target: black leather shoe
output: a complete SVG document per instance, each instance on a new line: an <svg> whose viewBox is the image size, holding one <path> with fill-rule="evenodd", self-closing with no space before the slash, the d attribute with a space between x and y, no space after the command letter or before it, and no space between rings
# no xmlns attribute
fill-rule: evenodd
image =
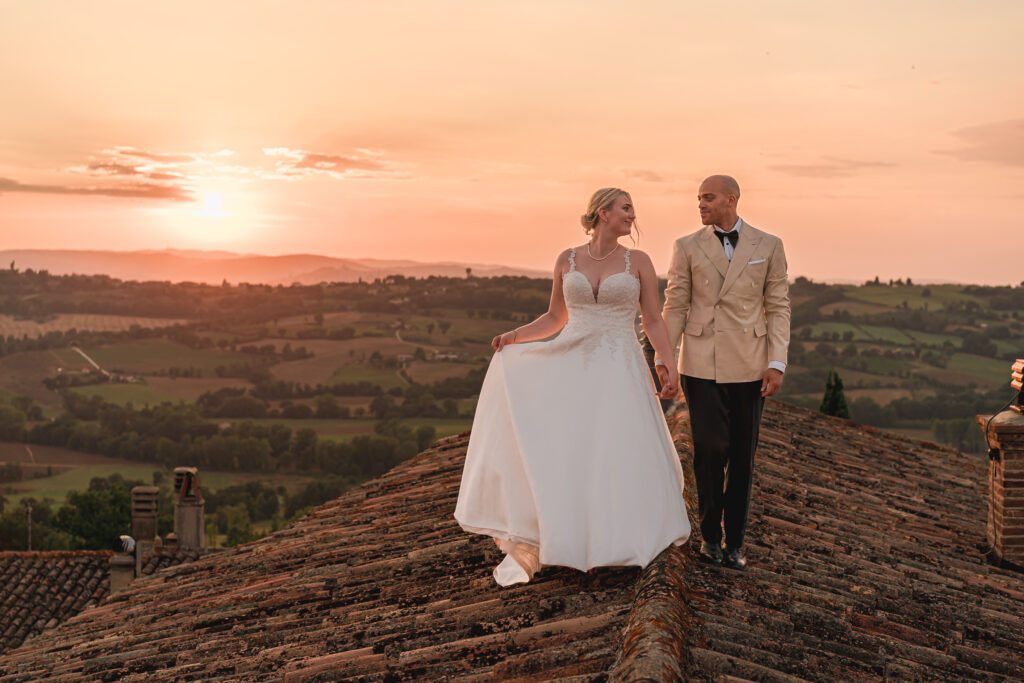
<svg viewBox="0 0 1024 683"><path fill-rule="evenodd" d="M727 548L725 554L723 561L724 566L739 570L745 569L747 565L747 560L741 548L735 548L731 549Z"/></svg>
<svg viewBox="0 0 1024 683"><path fill-rule="evenodd" d="M698 556L701 560L707 563L715 565L721 565L723 561L722 549L719 545L710 543L702 540Z"/></svg>

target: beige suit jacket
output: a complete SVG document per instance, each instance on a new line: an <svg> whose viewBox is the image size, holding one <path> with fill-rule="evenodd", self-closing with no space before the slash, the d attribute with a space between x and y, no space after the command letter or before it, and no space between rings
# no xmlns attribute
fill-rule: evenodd
<svg viewBox="0 0 1024 683"><path fill-rule="evenodd" d="M678 363L680 374L726 383L761 380L770 361L787 362L790 333L790 307L786 258L781 240L742 222L732 261L727 260L722 244L709 225L676 241L669 273L663 312L673 350L679 346Z"/></svg>

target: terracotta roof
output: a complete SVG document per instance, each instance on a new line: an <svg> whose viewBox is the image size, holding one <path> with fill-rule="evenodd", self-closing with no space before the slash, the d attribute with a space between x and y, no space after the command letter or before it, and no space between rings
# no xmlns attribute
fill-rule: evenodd
<svg viewBox="0 0 1024 683"><path fill-rule="evenodd" d="M1020 675L1024 654L1024 577L985 564L978 545L985 538L984 462L949 450L770 402L758 460L746 574L697 564L689 550L664 552L647 570L606 568L587 574L547 567L533 583L511 589L498 589L489 574L500 555L490 540L462 533L452 518L465 450L465 437L449 439L267 538L135 581L128 589L0 657L0 680L331 680L365 676L367 680L509 678L589 680L613 676L624 679L881 680L886 677L937 680L996 680ZM673 422L685 461L689 456L685 414Z"/></svg>
<svg viewBox="0 0 1024 683"><path fill-rule="evenodd" d="M17 647L27 638L55 626L82 611L96 606L110 593L109 560L114 551L2 551L0 558L0 653ZM159 569L191 561L200 557L200 552L166 549L143 558L142 574L151 574Z"/></svg>
<svg viewBox="0 0 1024 683"><path fill-rule="evenodd" d="M710 568L688 557L680 579L688 591L687 617L703 624L686 632L687 673L755 680L996 680L1024 678L1024 575L985 564L985 543L987 459L772 402L766 412L757 459L747 554L751 564L746 572ZM673 429L685 454L690 449L685 415Z"/></svg>
<svg viewBox="0 0 1024 683"><path fill-rule="evenodd" d="M67 618L99 603L109 593L109 561L112 551L40 552L19 552L3 551L0 557L0 652L17 647L28 637L56 625Z"/></svg>

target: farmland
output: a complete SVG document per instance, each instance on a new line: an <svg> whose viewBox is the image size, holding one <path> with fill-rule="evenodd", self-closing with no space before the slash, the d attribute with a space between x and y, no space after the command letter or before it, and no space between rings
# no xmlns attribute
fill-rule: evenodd
<svg viewBox="0 0 1024 683"><path fill-rule="evenodd" d="M147 339L108 346L83 348L84 352L101 366L112 371L145 375L167 370L172 367L197 368L206 373L212 375L216 367L245 360L244 356L240 354L206 349L198 350L170 341L159 339Z"/></svg>
<svg viewBox="0 0 1024 683"><path fill-rule="evenodd" d="M129 330L134 326L145 328L157 328L166 327L189 322L185 319L156 318L110 315L78 314L55 314L42 321L32 320L21 320L9 315L0 314L0 336L28 337L33 338L50 332L71 330L104 332Z"/></svg>
<svg viewBox="0 0 1024 683"><path fill-rule="evenodd" d="M0 445L0 462L21 462L26 477L6 484L8 503L28 496L61 499L68 492L109 474L145 481L175 465L201 465L203 486L211 490L243 482L272 482L291 491L333 475L351 483L376 474L424 446L420 440L459 433L470 427L482 373L491 355L489 339L546 311L550 281L521 278L387 278L371 283L338 283L297 287L176 285L83 280L82 289L49 287L47 277L0 273L15 282L0 308L0 402L30 401L37 411L21 430L37 442ZM822 285L798 278L791 288L794 318L788 368L780 400L817 408L829 370L841 375L853 420L923 436L942 433L934 425L966 419L1003 402L1011 358L1024 356L1021 289L909 284ZM151 318L123 314L147 308ZM956 447L972 449L978 444L965 441Z"/></svg>
<svg viewBox="0 0 1024 683"><path fill-rule="evenodd" d="M0 462L22 462L28 471L45 474L48 464L53 476L33 476L15 484L0 485L0 489L10 505L18 505L23 499L52 500L57 508L64 502L69 492L85 490L93 478L105 478L117 473L127 480L139 480L148 483L152 482L154 473L160 473L166 480L171 474L158 466L43 446L31 446L32 459L25 452L25 444L0 442ZM227 487L258 481L273 487L283 486L286 492L294 493L315 479L310 475L281 473L270 475L259 473L204 471L199 476L204 491L211 493Z"/></svg>

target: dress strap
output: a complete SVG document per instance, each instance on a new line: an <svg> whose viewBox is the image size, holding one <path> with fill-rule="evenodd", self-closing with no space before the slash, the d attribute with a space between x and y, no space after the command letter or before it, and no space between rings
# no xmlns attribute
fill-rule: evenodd
<svg viewBox="0 0 1024 683"><path fill-rule="evenodd" d="M625 259L625 272L630 274L630 265L631 267L630 258L631 251L628 247L625 252L624 261Z"/></svg>
<svg viewBox="0 0 1024 683"><path fill-rule="evenodd" d="M569 258L570 272L575 270L576 268L575 258L576 254L576 248L572 247L570 250Z"/></svg>

